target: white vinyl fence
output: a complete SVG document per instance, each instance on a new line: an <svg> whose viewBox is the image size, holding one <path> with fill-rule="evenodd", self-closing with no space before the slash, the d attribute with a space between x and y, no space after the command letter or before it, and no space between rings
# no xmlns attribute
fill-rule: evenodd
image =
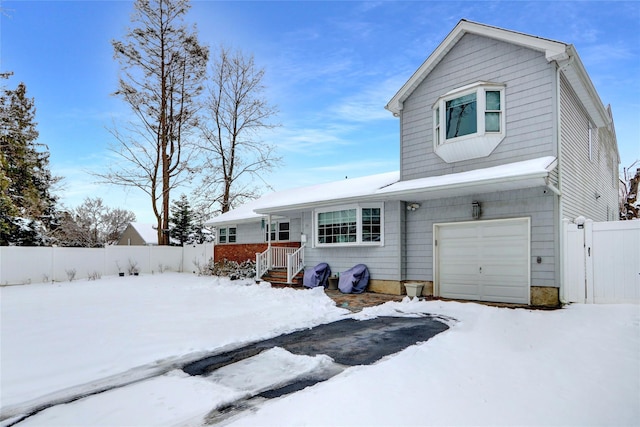
<svg viewBox="0 0 640 427"><path fill-rule="evenodd" d="M565 302L594 303L640 303L640 221L593 222L579 217L573 224L564 219L564 268L563 293Z"/></svg>
<svg viewBox="0 0 640 427"><path fill-rule="evenodd" d="M213 243L180 247L164 246L109 246L105 248L28 247L18 247L4 246L0 247L0 285L9 285L63 281L67 281L73 274L77 280L106 275L116 275L121 272L127 275L135 270L140 274L153 274L165 271L186 272L198 272L198 266L204 266L213 255Z"/></svg>

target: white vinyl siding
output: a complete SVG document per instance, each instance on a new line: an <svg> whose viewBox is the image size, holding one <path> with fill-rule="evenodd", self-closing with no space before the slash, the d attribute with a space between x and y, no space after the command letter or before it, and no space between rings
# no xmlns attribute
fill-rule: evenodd
<svg viewBox="0 0 640 427"><path fill-rule="evenodd" d="M401 118L401 179L405 180L453 173L557 154L555 141L556 129L553 117L555 100L555 70L547 61L542 53L518 46L471 34L465 34L409 97L404 103ZM434 153L434 112L432 108L440 96L468 84L481 81L498 82L505 87L504 107L505 111L505 139L486 157L447 163Z"/></svg>
<svg viewBox="0 0 640 427"><path fill-rule="evenodd" d="M404 226L406 227L405 258L406 268L403 280L429 281L434 279L433 265L430 261L434 255L433 246L433 225L439 223L471 221L472 201L480 201L482 208L481 220L527 217L531 219L531 286L559 286L559 272L556 265L557 243L557 197L547 189L543 188L526 189L459 197L422 201L420 209L414 213L407 213ZM536 262L539 255L541 262Z"/></svg>
<svg viewBox="0 0 640 427"><path fill-rule="evenodd" d="M581 215L598 222L617 219L618 215L617 191L612 183L617 181L617 157L611 147L612 133L607 129L594 127L565 78L560 78L560 98L561 144L560 181L563 200L561 218L573 219Z"/></svg>
<svg viewBox="0 0 640 427"><path fill-rule="evenodd" d="M401 202L385 202L381 207L384 213L381 217L382 224L384 231L384 244L347 246L341 245L328 245L320 246L308 244L305 249L305 266L313 266L323 262L328 263L333 273L339 273L361 263L367 265L372 280L401 280L401 264L403 260L401 256L402 245L401 232L403 225L402 216L404 212ZM303 218L303 232L311 235L314 225L314 213L308 211Z"/></svg>

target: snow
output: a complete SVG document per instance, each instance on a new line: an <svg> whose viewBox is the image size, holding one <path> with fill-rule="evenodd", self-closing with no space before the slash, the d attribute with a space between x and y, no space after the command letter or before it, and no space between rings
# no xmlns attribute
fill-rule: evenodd
<svg viewBox="0 0 640 427"><path fill-rule="evenodd" d="M157 224L145 223L135 222L131 222L130 225L139 235L146 244L157 244L158 239L158 235Z"/></svg>
<svg viewBox="0 0 640 427"><path fill-rule="evenodd" d="M216 226L247 221L257 221L267 213L274 213L298 209L307 209L330 202L335 203L361 199L376 200L376 196L387 197L398 194L433 191L476 184L518 179L540 178L539 185L545 185L543 180L556 166L556 158L552 156L538 158L487 168L403 181L399 181L399 172L392 172L291 189L268 194L208 221L204 225Z"/></svg>
<svg viewBox="0 0 640 427"><path fill-rule="evenodd" d="M423 190L431 190L447 186L477 183L483 181L489 181L520 178L520 177L535 176L546 177L551 170L556 167L556 158L552 156L538 158L486 168L423 178L401 181L380 189L375 193L381 195L401 192Z"/></svg>
<svg viewBox="0 0 640 427"><path fill-rule="evenodd" d="M329 201L344 200L373 195L378 190L399 180L399 171L354 178L285 190L268 194L254 201L249 202L240 207L207 221L205 225L210 226L248 220L256 220L264 216L264 212L277 210L281 208L306 207Z"/></svg>
<svg viewBox="0 0 640 427"><path fill-rule="evenodd" d="M19 422L17 426L75 425L132 426L202 426L212 410L295 379L332 372L332 378L296 393L258 403L251 411L241 412L220 424L238 426L289 426L340 425L344 426L453 425L637 425L640 415L640 305L573 305L554 311L500 308L471 303L405 300L366 309L355 315L338 307L319 289L294 290L272 288L267 284L172 273L140 276L104 277L100 280L27 285L0 288L1 319L0 332L0 425L8 425L32 407L114 385L122 386L62 405L55 405ZM179 367L206 354L347 317L363 320L381 315L412 316L428 312L448 319L449 330L369 366L337 367L327 355L299 356L277 347L220 369L205 377L188 377Z"/></svg>

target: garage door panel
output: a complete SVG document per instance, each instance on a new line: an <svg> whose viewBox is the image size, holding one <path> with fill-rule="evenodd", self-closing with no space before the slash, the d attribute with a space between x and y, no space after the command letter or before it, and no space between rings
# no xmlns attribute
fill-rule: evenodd
<svg viewBox="0 0 640 427"><path fill-rule="evenodd" d="M471 284L465 284L458 282L448 282L442 286L445 291L441 292L440 296L445 298L460 299L466 299L473 300L477 299L477 290L475 285Z"/></svg>
<svg viewBox="0 0 640 427"><path fill-rule="evenodd" d="M474 227L468 226L461 225L463 226L452 228L442 229L440 235L441 239L449 241L454 240L468 241L469 231L474 229L472 228Z"/></svg>
<svg viewBox="0 0 640 427"><path fill-rule="evenodd" d="M527 288L511 286L484 286L483 301L497 301L511 303L522 303L523 299L529 298L526 292Z"/></svg>
<svg viewBox="0 0 640 427"><path fill-rule="evenodd" d="M483 225L481 229L482 237L488 238L491 237L511 237L521 235L526 232L527 232L528 228L525 224L519 224L515 223L509 224L499 224L487 224Z"/></svg>
<svg viewBox="0 0 640 427"><path fill-rule="evenodd" d="M511 282L516 279L526 281L527 278L522 274L523 270L527 268L527 265L522 263L494 262L496 263L486 263L482 264L482 271L480 275L483 282L491 281L496 282Z"/></svg>
<svg viewBox="0 0 640 427"><path fill-rule="evenodd" d="M443 255L447 259L455 260L456 259L464 260L474 256L478 253L479 249L476 245L469 245L451 246L443 245L440 249L440 254Z"/></svg>
<svg viewBox="0 0 640 427"><path fill-rule="evenodd" d="M530 266L529 245L529 220L525 218L510 220L483 221L460 224L438 224L437 245L439 294L444 297L488 301L529 303L529 272Z"/></svg>

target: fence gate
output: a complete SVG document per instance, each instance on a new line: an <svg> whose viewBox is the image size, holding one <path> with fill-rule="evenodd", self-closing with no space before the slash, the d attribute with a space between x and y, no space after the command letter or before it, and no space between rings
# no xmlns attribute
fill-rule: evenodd
<svg viewBox="0 0 640 427"><path fill-rule="evenodd" d="M563 294L565 302L596 303L640 303L640 221L595 222L578 218L574 223L564 220L564 263Z"/></svg>

